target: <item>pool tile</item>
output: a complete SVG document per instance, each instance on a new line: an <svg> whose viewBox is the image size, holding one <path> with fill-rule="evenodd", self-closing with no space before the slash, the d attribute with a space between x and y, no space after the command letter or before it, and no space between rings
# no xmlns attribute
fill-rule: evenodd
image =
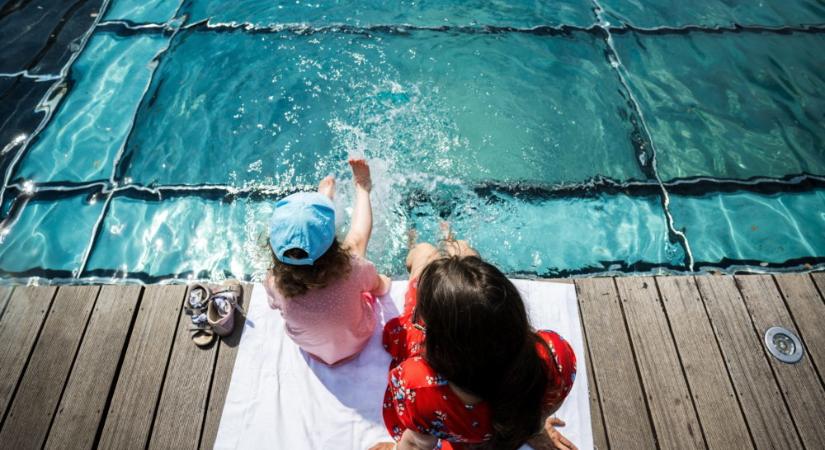
<svg viewBox="0 0 825 450"><path fill-rule="evenodd" d="M174 17L182 0L113 0L108 9L105 18L107 20L124 20L132 22L136 24L155 23L165 23Z"/></svg>
<svg viewBox="0 0 825 450"><path fill-rule="evenodd" d="M502 182L579 183L599 175L619 180L644 179L631 139L630 111L615 75L603 57L603 41L586 33L569 36L538 36L520 33L488 34L421 31L399 34L318 33L305 35L182 31L161 64L148 94L154 100L139 111L136 128L128 143L124 177L145 184L269 184L314 183L329 172L344 172L346 154L363 154L386 165L389 177L440 176L470 182L493 180Z"/></svg>
<svg viewBox="0 0 825 450"><path fill-rule="evenodd" d="M716 0L675 1L671 0L647 0L643 2L636 0L599 0L608 15L613 21L640 27L678 27L690 25L709 27L740 25L755 25L779 27L786 26L817 25L825 22L825 4L817 0L761 0L757 2L732 2Z"/></svg>
<svg viewBox="0 0 825 450"><path fill-rule="evenodd" d="M102 0L60 1L43 0L30 0L26 1L3 1L0 17L0 73L14 73L25 70L30 74L45 75L58 75L78 48L78 43L94 24L103 2Z"/></svg>
<svg viewBox="0 0 825 450"><path fill-rule="evenodd" d="M0 233L0 276L11 276L33 270L45 269L72 272L78 270L82 262L82 258L103 207L103 201L90 202L88 195L80 195L57 200L30 201L21 210L16 219L11 221Z"/></svg>
<svg viewBox="0 0 825 450"><path fill-rule="evenodd" d="M543 25L569 25L588 26L593 23L592 4L589 0L561 0L550 2L530 0L515 0L504 2L493 2L482 0L465 0L458 2L451 0L420 1L414 0L339 0L327 2L320 2L281 0L262 2L258 0L242 0L231 2L216 0L195 0L184 5L192 21L208 19L213 23L245 23L263 26L278 24L306 24L317 26L340 24L359 26L398 24L408 24L418 26L434 26L455 25L460 26L483 25L519 27L533 27Z"/></svg>
<svg viewBox="0 0 825 450"><path fill-rule="evenodd" d="M23 160L15 175L15 179L32 179L38 182L57 181L80 182L97 179L108 179L112 173L114 157L126 139L134 114L149 83L153 67L152 59L167 43L169 39L153 35L138 35L122 37L107 32L94 35L80 57L73 65L69 90L51 119Z"/></svg>
<svg viewBox="0 0 825 450"><path fill-rule="evenodd" d="M238 277L255 272L255 260L265 254L260 239L271 210L269 204L248 202L241 200L229 203L192 197L167 199L162 201L146 201L117 196L112 202L84 275L96 275L111 276L115 270L120 277L127 273L153 277L186 277L192 274L205 277L221 277L228 273Z"/></svg>
<svg viewBox="0 0 825 450"><path fill-rule="evenodd" d="M630 33L613 37L628 73L631 86L639 102L659 153L657 157L659 172L665 180L701 176L742 179L759 176L778 177L805 172L825 175L825 130L822 119L825 114L825 98L822 94L825 77L820 49L825 45L825 36L820 34L720 33L690 33L682 35L644 36Z"/></svg>
<svg viewBox="0 0 825 450"><path fill-rule="evenodd" d="M416 207L411 214L412 221L424 241L435 242L439 240L439 218L448 221L457 237L468 240L479 252L482 257L508 273L518 273L553 277L579 273L599 272L632 268L644 272L654 265L678 268L683 267L684 254L680 245L668 242L668 230L659 197L633 197L622 195L595 195L589 198L564 198L521 200L502 194L483 199L442 195L442 200Z"/></svg>
<svg viewBox="0 0 825 450"><path fill-rule="evenodd" d="M670 209L673 215L676 227L685 229L698 269L704 266L718 266L722 260L738 260L757 265L763 263L779 264L807 257L825 258L825 191L820 189L809 192L763 195L751 193L732 193L714 194L698 197L671 196Z"/></svg>
<svg viewBox="0 0 825 450"><path fill-rule="evenodd" d="M0 77L0 151L2 151L2 158L0 158L0 173L5 173L8 165L11 161L12 155L19 151L26 138L34 132L44 117L44 111L36 109L47 93L52 84L51 82L40 82L20 76L16 77Z"/></svg>
<svg viewBox="0 0 825 450"><path fill-rule="evenodd" d="M616 270L655 270L656 265L677 268L682 267L684 256L681 247L668 241L666 224L658 197L631 197L623 195L602 195L581 199L520 199L505 195L479 196L463 187L442 188L425 200L412 200L404 194L389 197L379 193L374 201L375 225L367 255L383 273L398 277L406 274L403 262L407 248L407 229L415 228L421 241L438 242L440 221L448 220L459 239L468 239L484 257L508 273L549 276ZM169 198L159 202L117 197L112 202L84 275L109 276L187 277L262 276L268 267L265 230L273 202L240 199L230 203L193 197ZM338 235L342 239L348 230L351 192L343 188L336 200Z"/></svg>

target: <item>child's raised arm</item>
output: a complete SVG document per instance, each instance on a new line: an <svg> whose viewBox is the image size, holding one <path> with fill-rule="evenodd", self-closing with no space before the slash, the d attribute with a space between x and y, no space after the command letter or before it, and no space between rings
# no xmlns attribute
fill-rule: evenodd
<svg viewBox="0 0 825 450"><path fill-rule="evenodd" d="M371 235L372 227L372 214L370 197L370 193L372 186L369 166L365 159L360 159L350 158L349 163L353 173L355 185L355 201L352 219L351 228L344 241L345 246L352 252L358 256L365 257L368 243Z"/></svg>

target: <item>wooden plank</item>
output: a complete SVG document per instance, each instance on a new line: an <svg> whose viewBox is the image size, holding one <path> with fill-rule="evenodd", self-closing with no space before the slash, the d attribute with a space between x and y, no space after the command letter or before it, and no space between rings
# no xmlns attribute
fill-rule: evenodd
<svg viewBox="0 0 825 450"><path fill-rule="evenodd" d="M706 448L700 425L683 372L681 365L654 279L650 277L624 277L615 279L635 355L659 444L664 449Z"/></svg>
<svg viewBox="0 0 825 450"><path fill-rule="evenodd" d="M594 449L608 449L609 446L603 420L596 379L593 374L590 351L580 311L580 321L582 328L582 336L585 356L585 362L589 384L588 394L590 405L591 425L593 436Z"/></svg>
<svg viewBox="0 0 825 450"><path fill-rule="evenodd" d="M171 356L149 445L149 449L181 449L188 448L196 450L204 419L217 346L213 344L206 348L199 348L191 340L191 317L181 313Z"/></svg>
<svg viewBox="0 0 825 450"><path fill-rule="evenodd" d="M809 358L804 358L797 364L786 364L771 356L764 350L774 370L775 374L805 447L821 449L825 448L825 428L822 424L822 418L825 414L825 390L820 382ZM735 276L738 286L753 320L754 325L761 338L766 330L773 326L781 326L799 334L786 308L772 277L768 275Z"/></svg>
<svg viewBox="0 0 825 450"><path fill-rule="evenodd" d="M182 285L166 286L146 286L144 292L109 409L107 413L104 427L98 447L106 449L145 448L149 435L158 400L163 384L170 351L175 334L186 287Z"/></svg>
<svg viewBox="0 0 825 450"><path fill-rule="evenodd" d="M820 381L825 382L825 335L825 305L811 277L805 274L774 275L782 295L797 327L807 354L811 359L820 376Z"/></svg>
<svg viewBox="0 0 825 450"><path fill-rule="evenodd" d="M723 359L698 290L692 277L657 277L656 280L686 377L708 446L711 450L716 449L744 449L753 447L750 436Z"/></svg>
<svg viewBox="0 0 825 450"><path fill-rule="evenodd" d="M126 345L127 338L142 290L140 286L104 286L101 290L59 406L45 446L46 449L91 449L101 422L109 395L113 388L119 362Z"/></svg>
<svg viewBox="0 0 825 450"><path fill-rule="evenodd" d="M825 301L825 272L819 272L815 273L810 274L821 295L823 296L823 301Z"/></svg>
<svg viewBox="0 0 825 450"><path fill-rule="evenodd" d="M593 374L595 378L602 409L607 437L612 448L655 448L655 437L635 365L630 342L626 330L613 280L609 278L593 278L575 281L581 313L591 352Z"/></svg>
<svg viewBox="0 0 825 450"><path fill-rule="evenodd" d="M765 357L760 337L755 334L748 312L732 277L728 276L701 276L695 278L728 368L742 410L750 430L756 448L801 448L801 444L770 367Z"/></svg>
<svg viewBox="0 0 825 450"><path fill-rule="evenodd" d="M207 449L213 448L231 378L233 368L245 321L245 317L241 314L237 314L235 320L235 332L230 336L221 340L217 352L217 359L214 370L207 411L202 432L200 448ZM241 307L247 311L251 297L253 284L244 284L244 294Z"/></svg>
<svg viewBox="0 0 825 450"><path fill-rule="evenodd" d="M60 288L57 293L13 402L0 434L0 440L6 448L23 449L39 449L43 445L52 419L71 369L91 311L95 303L100 286L66 286Z"/></svg>
<svg viewBox="0 0 825 450"><path fill-rule="evenodd" d="M19 379L22 374L53 298L57 290L55 287L17 287L13 292L3 316L0 320L0 423L7 411Z"/></svg>
<svg viewBox="0 0 825 450"><path fill-rule="evenodd" d="M8 301L11 296L13 289L11 286L0 286L0 318L2 318L4 312L7 305Z"/></svg>

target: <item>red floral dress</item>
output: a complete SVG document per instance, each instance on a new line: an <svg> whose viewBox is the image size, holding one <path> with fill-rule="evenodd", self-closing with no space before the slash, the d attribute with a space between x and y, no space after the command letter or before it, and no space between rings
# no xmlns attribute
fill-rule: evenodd
<svg viewBox="0 0 825 450"><path fill-rule="evenodd" d="M404 313L386 324L383 334L383 345L392 357L389 375L389 381L383 404L383 415L386 427L394 440L399 441L403 433L407 429L439 438L437 449L464 449L466 445L481 443L492 438L491 410L486 402L480 402L473 405L465 404L448 385L447 381L437 374L423 357L425 331L411 322L416 300L417 280L411 280L405 298ZM553 331L539 331L538 335L546 342L547 346L537 344L538 354L547 363L549 380L544 400L547 409L554 410L562 403L574 383L576 371L576 357L570 345Z"/></svg>

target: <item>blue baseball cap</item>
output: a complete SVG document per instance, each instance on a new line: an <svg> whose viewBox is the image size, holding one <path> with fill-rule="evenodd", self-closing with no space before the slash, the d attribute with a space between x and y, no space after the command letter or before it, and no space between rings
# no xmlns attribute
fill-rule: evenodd
<svg viewBox="0 0 825 450"><path fill-rule="evenodd" d="M329 249L335 239L335 212L333 203L328 197L317 192L300 192L286 197L276 202L270 222L269 240L276 258L283 263L293 265L311 265ZM292 249L300 249L307 253L307 258L296 259L285 256L284 253Z"/></svg>

